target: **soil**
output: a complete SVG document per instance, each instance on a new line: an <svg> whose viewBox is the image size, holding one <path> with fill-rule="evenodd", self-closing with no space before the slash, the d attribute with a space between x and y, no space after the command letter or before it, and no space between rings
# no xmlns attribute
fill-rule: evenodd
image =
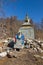
<svg viewBox="0 0 43 65"><path fill-rule="evenodd" d="M17 54L17 57L7 58L9 57L1 58L0 59L0 65L43 65L43 59L34 57L34 53L30 53L29 50L30 49L23 49L25 50L21 50L18 56ZM36 52L36 54L37 54L37 53ZM42 53L42 55L43 55L43 54Z"/></svg>

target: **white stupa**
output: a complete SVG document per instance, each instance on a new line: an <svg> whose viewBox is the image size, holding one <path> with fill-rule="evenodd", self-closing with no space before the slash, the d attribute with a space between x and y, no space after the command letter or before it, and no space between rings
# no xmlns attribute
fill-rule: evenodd
<svg viewBox="0 0 43 65"><path fill-rule="evenodd" d="M30 39L34 39L35 37L34 32L34 28L32 24L31 23L31 19L28 18L28 16L27 14L24 22L19 30L19 32L22 32L27 40L27 38Z"/></svg>

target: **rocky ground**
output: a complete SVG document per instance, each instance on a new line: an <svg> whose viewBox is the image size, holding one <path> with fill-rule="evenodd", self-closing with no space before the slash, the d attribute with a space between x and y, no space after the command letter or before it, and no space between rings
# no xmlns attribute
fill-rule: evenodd
<svg viewBox="0 0 43 65"><path fill-rule="evenodd" d="M16 57L10 58L6 57L4 58L0 58L0 65L43 65L43 58L33 56L36 55L38 55L43 56L43 53L36 53L38 52L34 53L30 53L29 50L29 49L24 49L19 52L15 52L17 53L15 55L18 57L14 58Z"/></svg>

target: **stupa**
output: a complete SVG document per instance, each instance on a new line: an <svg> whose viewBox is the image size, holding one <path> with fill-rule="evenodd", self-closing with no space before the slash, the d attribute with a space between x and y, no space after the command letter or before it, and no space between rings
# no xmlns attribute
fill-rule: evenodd
<svg viewBox="0 0 43 65"><path fill-rule="evenodd" d="M34 39L35 38L34 31L34 26L30 23L32 22L30 18L29 19L27 14L23 24L22 25L19 30L20 33L21 31L24 35L26 39Z"/></svg>

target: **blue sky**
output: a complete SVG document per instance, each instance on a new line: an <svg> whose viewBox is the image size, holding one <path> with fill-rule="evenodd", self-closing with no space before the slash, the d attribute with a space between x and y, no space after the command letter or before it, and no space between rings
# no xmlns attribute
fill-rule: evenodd
<svg viewBox="0 0 43 65"><path fill-rule="evenodd" d="M27 12L30 19L31 18L33 21L38 22L43 18L43 0L17 0L13 1L15 0L9 1L11 0L4 0L7 2L7 6L5 3L3 6L4 12L5 10L6 17L14 16L18 16L16 17L20 20L22 20L26 17L25 16Z"/></svg>

